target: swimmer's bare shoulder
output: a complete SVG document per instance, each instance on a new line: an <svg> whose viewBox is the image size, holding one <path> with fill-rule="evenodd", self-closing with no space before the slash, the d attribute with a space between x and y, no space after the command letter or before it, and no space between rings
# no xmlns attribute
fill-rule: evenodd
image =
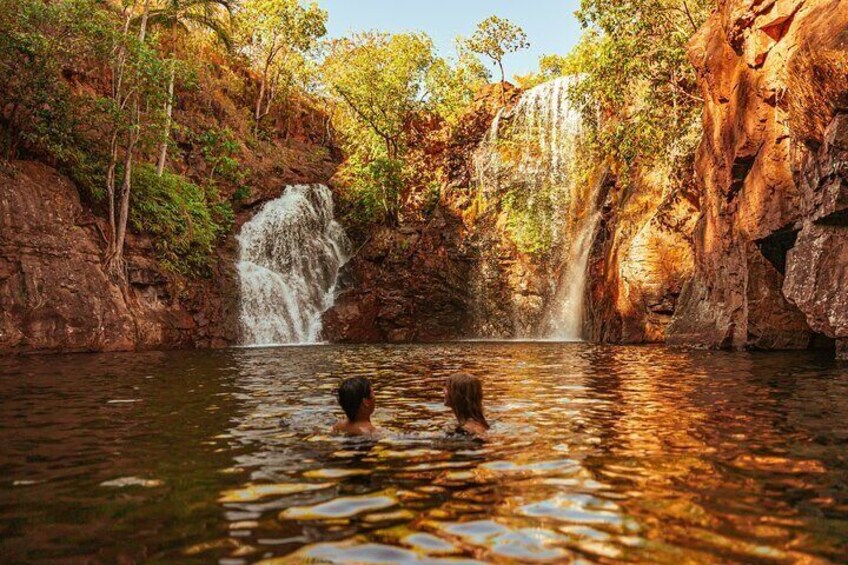
<svg viewBox="0 0 848 565"><path fill-rule="evenodd" d="M370 423L353 423L344 420L336 423L331 429L332 433L339 435L354 436L362 436L377 435L381 431Z"/></svg>

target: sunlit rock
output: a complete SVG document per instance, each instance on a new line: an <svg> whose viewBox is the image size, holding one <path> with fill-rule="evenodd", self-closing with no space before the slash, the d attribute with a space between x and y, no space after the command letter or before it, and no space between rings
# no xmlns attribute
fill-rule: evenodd
<svg viewBox="0 0 848 565"><path fill-rule="evenodd" d="M670 342L732 348L796 349L805 348L848 336L845 290L848 286L846 217L848 177L844 123L848 89L843 75L848 58L844 37L848 30L848 6L837 0L758 2L739 0L723 4L690 43L690 57L698 69L705 100L704 134L695 164L700 186L701 213L695 233L695 277L684 291L669 336Z"/></svg>

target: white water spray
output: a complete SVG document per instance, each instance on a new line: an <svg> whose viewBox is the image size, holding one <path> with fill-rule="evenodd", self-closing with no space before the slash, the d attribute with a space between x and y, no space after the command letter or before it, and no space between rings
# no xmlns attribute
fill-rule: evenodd
<svg viewBox="0 0 848 565"><path fill-rule="evenodd" d="M490 196L509 190L524 190L527 199L550 198L549 207L557 211L557 219L552 227L554 239L562 250L559 280L536 334L527 337L572 341L582 339L588 262L592 245L601 217L597 205L598 187L587 187L576 182L574 171L575 146L581 131L581 118L579 109L572 106L567 93L576 79L568 77L552 80L525 92L514 108L498 113L476 157L477 180L485 195Z"/></svg>
<svg viewBox="0 0 848 565"><path fill-rule="evenodd" d="M244 225L239 236L240 252L238 267L241 296L240 319L243 345L269 345L314 343L320 338L322 314L334 304L337 276L349 255L349 241L340 225L334 220L332 194L324 185L297 185L288 187L280 198L265 204L252 220Z"/></svg>

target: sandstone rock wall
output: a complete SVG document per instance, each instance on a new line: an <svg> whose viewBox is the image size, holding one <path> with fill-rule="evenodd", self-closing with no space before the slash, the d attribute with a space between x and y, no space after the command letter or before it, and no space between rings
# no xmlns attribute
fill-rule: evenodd
<svg viewBox="0 0 848 565"><path fill-rule="evenodd" d="M343 274L340 294L334 307L325 315L324 338L331 341L352 342L382 342L437 341L477 337L508 338L529 334L541 318L544 303L553 290L556 275L545 261L520 253L507 236L497 202L482 203L474 186L473 154L487 132L503 100L498 87L490 87L480 95L447 140L437 141L428 156L429 163L443 172L441 198L436 207L422 218L416 209L406 214L408 218L401 227L379 227L370 233ZM509 105L517 100L519 91L510 88L504 95Z"/></svg>
<svg viewBox="0 0 848 565"><path fill-rule="evenodd" d="M848 172L846 166L848 139L848 3L838 0L726 0L691 42L690 57L698 70L705 103L703 119L704 132L696 163L702 211L695 232L695 276L685 289L667 340L671 343L733 348L805 348L821 342L821 337L848 340Z"/></svg>
<svg viewBox="0 0 848 565"><path fill-rule="evenodd" d="M687 187L677 188L669 184L667 171L657 170L652 173L645 171L626 186L607 177L602 222L594 244L590 264L586 334L591 341L606 343L630 343L663 342L684 283L691 277L694 259L691 237L698 208L697 198Z"/></svg>
<svg viewBox="0 0 848 565"><path fill-rule="evenodd" d="M126 250L128 283L126 290L112 282L102 269L103 227L100 220L82 206L75 185L51 167L33 161L17 161L0 174L0 352L73 351L119 351L149 348L212 347L230 344L235 340L236 299L232 285L234 279L226 261L212 280L186 284L169 278L160 268L149 240L131 236Z"/></svg>
<svg viewBox="0 0 848 565"><path fill-rule="evenodd" d="M556 258L562 253L554 248L548 257L521 253L510 239L497 198L482 200L475 185L473 156L502 104L499 92L484 92L431 160L442 164L445 175L441 201L430 218L405 224L400 228L381 228L372 233L346 269L341 295L325 319L325 338L331 341L370 342L432 341L469 338L509 338L537 336L545 317L547 305L554 296L563 261ZM691 192L673 189L665 178L667 170L648 171L626 189L605 173L601 176L604 218L592 252L586 314L587 338L595 342L634 343L663 341L684 282L690 277L693 266L692 235L699 202ZM517 101L518 91L508 92L508 104Z"/></svg>

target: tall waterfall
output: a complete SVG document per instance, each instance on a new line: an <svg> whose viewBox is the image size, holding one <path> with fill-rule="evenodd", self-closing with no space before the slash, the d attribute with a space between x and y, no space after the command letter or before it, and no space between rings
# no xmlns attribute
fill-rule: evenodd
<svg viewBox="0 0 848 565"><path fill-rule="evenodd" d="M520 192L528 201L542 204L541 208L555 211L552 232L555 248L559 250L558 280L546 307L543 318L533 335L518 336L523 337L563 340L580 340L582 336L588 260L601 215L597 205L597 187L589 187L575 179L575 149L582 129L579 109L572 106L567 92L577 78L567 77L549 81L525 92L513 109L499 112L475 158L477 181L486 197Z"/></svg>
<svg viewBox="0 0 848 565"><path fill-rule="evenodd" d="M240 319L243 345L267 345L317 342L320 336L321 316L333 305L338 272L349 257L349 242L341 226L334 220L332 196L328 188L322 185L297 185L288 187L280 198L265 204L252 220L244 225L239 236L240 252L238 267L241 296Z"/></svg>

